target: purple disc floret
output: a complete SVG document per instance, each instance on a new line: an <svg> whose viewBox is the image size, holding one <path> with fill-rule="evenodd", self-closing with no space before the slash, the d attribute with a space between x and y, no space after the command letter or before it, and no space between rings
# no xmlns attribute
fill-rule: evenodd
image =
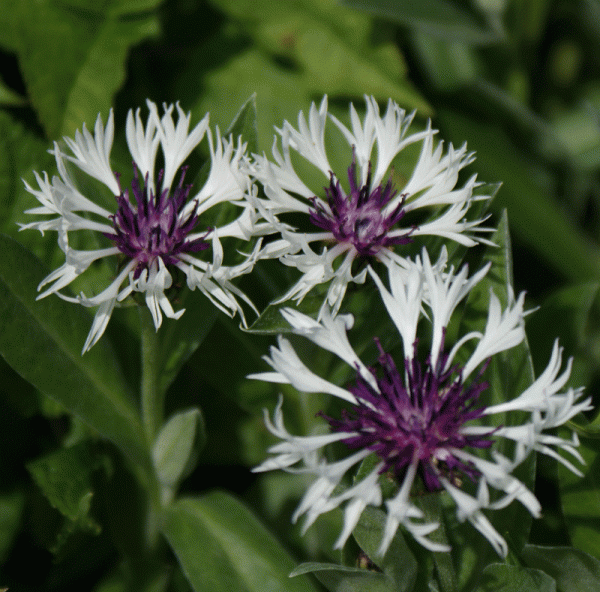
<svg viewBox="0 0 600 592"><path fill-rule="evenodd" d="M183 167L179 184L170 192L166 189L155 195L148 183L148 174L140 185L138 171L134 162L134 177L131 184L131 191L135 200L135 205L130 202L128 188L116 197L118 208L116 214L110 217L116 234L104 234L112 240L124 255L137 262L134 272L134 279L138 279L144 269L148 269L160 257L165 265L175 265L182 253L200 252L210 245L205 241L206 235L191 240L187 238L198 223L197 204L189 214L182 215L192 186L183 184L187 167ZM159 172L158 185L162 183L163 171Z"/></svg>
<svg viewBox="0 0 600 592"><path fill-rule="evenodd" d="M473 479L479 474L476 468L453 455L453 450L466 448L489 448L492 442L489 438L495 430L481 435L461 434L461 426L484 415L485 407L476 407L477 398L489 385L485 382L476 382L468 386L463 384L459 367L453 366L444 370L448 355L440 355L435 368L431 366L431 356L423 366L415 354L412 360L405 360L404 373L400 373L391 356L384 352L376 339L380 351L377 366L369 369L377 380L379 393L358 373L354 385L348 387L359 403L349 411L344 410L340 420L324 416L335 432L355 432L356 434L342 441L350 448L370 449L384 462L381 472L390 472L400 480L408 467L418 458L418 470L426 489L430 491L441 489L440 477L444 477L454 483L459 483L463 475Z"/></svg>
<svg viewBox="0 0 600 592"><path fill-rule="evenodd" d="M390 178L385 185L379 185L371 191L371 165L370 161L366 183L360 188L356 176L356 160L354 156L348 171L350 191L347 196L331 171L330 186L324 188L327 198L328 209L318 197L310 198L313 207L310 211L310 220L316 226L332 233L335 240L341 243L351 243L361 256L369 257L374 255L383 247L400 244L406 244L412 241L410 235L414 229L401 235L389 236L390 231L403 217L405 213L403 206L407 195L403 195L398 205L388 214L383 213L384 207L397 195Z"/></svg>

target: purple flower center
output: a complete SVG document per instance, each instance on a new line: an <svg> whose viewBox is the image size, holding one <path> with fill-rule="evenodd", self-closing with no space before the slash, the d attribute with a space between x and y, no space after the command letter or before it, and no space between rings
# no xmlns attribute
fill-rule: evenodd
<svg viewBox="0 0 600 592"><path fill-rule="evenodd" d="M131 184L131 191L135 200L135 205L130 202L128 188L116 197L118 208L116 214L110 217L113 223L115 234L104 234L113 241L122 253L137 263L134 273L134 279L138 279L144 269L149 269L157 258L161 258L165 265L177 264L179 255L183 253L198 252L207 248L209 244L205 241L206 235L192 240L186 239L198 222L197 204L191 212L184 216L183 212L192 185L183 186L187 167L183 167L179 184L170 192L166 189L155 195L148 183L148 174L141 185L138 176L138 171L134 162L134 178ZM160 186L164 171L160 170L158 182Z"/></svg>
<svg viewBox="0 0 600 592"><path fill-rule="evenodd" d="M461 372L457 366L444 370L448 355L441 354L435 368L431 367L430 356L423 368L416 356L416 346L413 361L406 359L404 377L398 370L391 356L384 352L376 339L380 352L377 367L369 369L376 378L380 393L376 392L370 384L357 373L355 385L348 387L359 403L349 411L343 410L340 421L323 415L335 432L355 432L356 434L342 441L351 448L366 448L374 452L385 463L382 472L391 472L400 480L408 467L417 458L419 464L417 469L427 490L432 491L442 488L439 478L444 477L455 483L460 482L462 474L474 479L478 474L476 468L453 455L453 450L465 448L489 448L493 442L488 438L495 430L478 436L461 434L460 428L467 422L482 417L485 408L475 408L476 401L488 384L484 382L472 384L467 387L462 383Z"/></svg>
<svg viewBox="0 0 600 592"><path fill-rule="evenodd" d="M362 187L358 186L356 174L356 160L354 154L352 163L348 170L350 192L346 195L332 172L330 172L330 186L324 188L327 198L328 209L319 198L314 197L310 200L314 209L310 209L310 219L313 224L332 233L335 241L352 244L361 256L373 256L383 247L399 244L406 244L412 241L410 235L414 229L399 236L389 236L390 229L401 220L405 213L403 207L407 195L402 196L400 203L388 214L384 214L383 209L397 194L390 179L384 186L380 185L371 191L371 163L369 162L367 181Z"/></svg>

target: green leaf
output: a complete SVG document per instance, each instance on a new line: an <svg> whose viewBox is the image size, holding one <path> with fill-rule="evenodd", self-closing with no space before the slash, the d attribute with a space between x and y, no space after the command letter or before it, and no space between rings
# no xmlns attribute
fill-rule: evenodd
<svg viewBox="0 0 600 592"><path fill-rule="evenodd" d="M13 107L20 107L26 105L26 100L6 85L0 77L0 105L4 106Z"/></svg>
<svg viewBox="0 0 600 592"><path fill-rule="evenodd" d="M484 26L479 21L472 13L446 0L341 0L344 5L359 9L381 18L386 19L416 30L449 40L482 45L497 43L504 39L504 35L497 31Z"/></svg>
<svg viewBox="0 0 600 592"><path fill-rule="evenodd" d="M373 563L377 565L383 573L393 584L393 589L397 592L409 592L413 590L417 575L417 562L405 541L400 528L397 531L384 557L378 556L378 550L381 543L386 518L383 510L367 507L363 512L357 525L353 531L353 535L359 545Z"/></svg>
<svg viewBox="0 0 600 592"><path fill-rule="evenodd" d="M548 192L536 182L535 177L526 165L525 155L520 154L502 129L493 123L479 123L455 112L441 111L439 117L447 133L447 137L459 144L467 140L469 148L476 151L477 157L475 165L484 179L504 182L492 205L497 209L506 208L511 221L512 232L524 243L535 251L556 270L572 281L581 282L597 279L600 262L600 248L591 245L587 237L583 236L569 216L550 196Z"/></svg>
<svg viewBox="0 0 600 592"><path fill-rule="evenodd" d="M52 507L58 510L65 518L50 549L52 553L56 554L63 549L65 544L72 534L78 531L99 535L102 528L90 514L91 505L94 492L92 479L94 473L101 465L99 458L94 455L88 441L84 441L71 447L58 450L34 461L30 462L26 466L32 477Z"/></svg>
<svg viewBox="0 0 600 592"><path fill-rule="evenodd" d="M599 559L600 558L600 440L583 438L579 447L579 451L585 462L585 467L578 466L584 473L583 477L576 475L561 465L559 465L559 484L562 508L567 528L573 545Z"/></svg>
<svg viewBox="0 0 600 592"><path fill-rule="evenodd" d="M258 135L256 122L257 118L256 93L253 93L247 101L242 106L233 119L225 135L227 136L231 135L235 139L241 135L243 139L247 144L247 152L250 154L258 152Z"/></svg>
<svg viewBox="0 0 600 592"><path fill-rule="evenodd" d="M160 482L164 486L173 487L193 470L197 458L206 440L205 426L200 410L196 408L190 410L174 414L165 424L159 433L153 446L152 455L157 474Z"/></svg>
<svg viewBox="0 0 600 592"><path fill-rule="evenodd" d="M459 335L464 335L471 331L483 331L488 317L490 292L494 292L504 310L510 301L512 289L512 253L507 215L504 211L496 232L489 238L497 247L487 247L483 255L483 262L492 262L491 267L487 274L471 291L468 297ZM523 342L507 351L498 353L493 357L484 377L490 386L482 394L481 403L487 406L514 399L534 381L533 366L527 342ZM496 555L492 548L470 524L458 525L455 517L447 516L455 522L449 526L448 533L452 546L454 565L461 568L459 579L460 583L468 581L476 582L481 571ZM513 501L507 508L490 512L488 516L493 525L507 541L510 548L521 549L528 539L532 518L529 512L517 501ZM535 482L535 453L531 455L512 472L532 492ZM525 415L522 411L495 415L490 420L490 425L520 425ZM513 456L513 443L500 439L494 449L509 458ZM463 347L457 354L464 357ZM468 565L468 572L463 568Z"/></svg>
<svg viewBox="0 0 600 592"><path fill-rule="evenodd" d="M100 6L87 2L75 5L49 0L7 0L2 11L12 12L11 21L17 32L12 39L16 46L19 63L31 101L48 136L55 139L61 134L71 135L84 122L92 126L99 112L107 116L114 95L125 79L125 64L130 47L158 32L158 21L154 15L135 13L138 8L134 3L125 13L123 0L109 0ZM159 0L145 4L145 8L157 7Z"/></svg>
<svg viewBox="0 0 600 592"><path fill-rule="evenodd" d="M256 44L273 56L282 56L294 63L314 94L326 93L341 96L356 96L363 93L370 94L381 100L392 98L407 108L417 108L425 114L431 114L431 109L425 100L413 87L406 76L407 70L402 57L393 41L392 30L387 36L383 27L376 29L372 19L343 8L331 0L296 0L283 3L266 3L253 0L214 0L218 7L237 19L253 38Z"/></svg>
<svg viewBox="0 0 600 592"><path fill-rule="evenodd" d="M197 592L229 592L233 590L237 592L303 592L314 590L308 578L288 578L294 566L293 560L259 521L243 504L225 492L216 491L199 497L179 499L165 511L163 531L193 589Z"/></svg>
<svg viewBox="0 0 600 592"><path fill-rule="evenodd" d="M289 576L296 576L311 573L331 592L397 592L398 589L393 581L381 572L357 567L352 567L333 564L311 562L302 564L293 571Z"/></svg>
<svg viewBox="0 0 600 592"><path fill-rule="evenodd" d="M140 466L149 469L149 456L146 451L145 440L132 397L122 375L119 363L106 340L102 340L82 358L81 349L93 320L81 307L52 296L36 302L36 287L48 272L33 255L12 239L0 235L0 353L14 370L43 393L55 399L71 412L80 417L103 436L111 440Z"/></svg>
<svg viewBox="0 0 600 592"><path fill-rule="evenodd" d="M455 90L473 80L480 75L482 68L479 62L476 50L473 46L454 40L438 39L427 34L416 32L413 36L414 47L429 77L435 86L445 91Z"/></svg>
<svg viewBox="0 0 600 592"><path fill-rule="evenodd" d="M485 582L478 590L478 592L527 592L531 591L542 592L556 592L556 583L553 578L542 571L505 564L494 563L487 566L483 571Z"/></svg>
<svg viewBox="0 0 600 592"><path fill-rule="evenodd" d="M531 545L526 545L521 554L521 558L529 566L544 571L556 580L558 592L597 592L600 580L600 561L578 549L567 547L550 547Z"/></svg>
<svg viewBox="0 0 600 592"><path fill-rule="evenodd" d="M305 297L300 304L293 300L289 300L274 304L269 304L261 314L246 331L252 333L265 335L278 334L283 334L292 332L292 328L280 312L285 308L290 307L316 319L325 297L317 295L318 290L313 290L313 292Z"/></svg>
<svg viewBox="0 0 600 592"><path fill-rule="evenodd" d="M439 523L439 527L427 537L434 542L446 545L450 544L446 529L446 526L443 514L444 510L444 502L446 502L446 507L450 506L452 513L455 513L454 501L450 501L450 496L445 492L436 492L430 495L424 495L416 500L416 505L424 512L424 522L429 523ZM457 587L457 574L453 563L453 559L451 553L445 552L429 552L435 566L434 579L439 588L440 592L454 592Z"/></svg>
<svg viewBox="0 0 600 592"><path fill-rule="evenodd" d="M98 528L89 515L91 500L93 496L92 475L98 467L98 463L93 455L88 442L83 442L68 448L61 449L27 464L27 469L50 503L56 509L69 520L89 528Z"/></svg>
<svg viewBox="0 0 600 592"><path fill-rule="evenodd" d="M180 307L186 310L180 322L164 323L160 330L161 356L160 363L162 370L159 374L160 391L164 393L172 383L185 363L201 344L212 328L219 313L218 309L199 291L194 291L184 288L183 295L177 300Z"/></svg>
<svg viewBox="0 0 600 592"><path fill-rule="evenodd" d="M545 298L540 308L527 318L527 334L532 347L532 354L535 367L540 371L547 365L555 340L559 337L561 345L570 356L575 356L569 384L576 386L587 384L600 361L595 347L596 339L589 331L593 303L598 295L599 285L596 281L564 287L554 292ZM551 325L552 331L547 330Z"/></svg>
<svg viewBox="0 0 600 592"><path fill-rule="evenodd" d="M12 546L13 542L19 531L25 502L25 498L22 493L0 494L0 562L4 562Z"/></svg>
<svg viewBox="0 0 600 592"><path fill-rule="evenodd" d="M23 212L37 203L34 197L27 192L23 182L23 178L32 183L31 168L44 168L54 162L54 158L47 153L47 142L36 136L7 112L0 112L0 152L4 156L0 160L0 231L15 235L18 231L17 222L25 222L27 217ZM45 255L50 249L44 249L44 240L40 240L40 234L31 232L22 234L21 242L26 241L35 245L40 248L39 256Z"/></svg>

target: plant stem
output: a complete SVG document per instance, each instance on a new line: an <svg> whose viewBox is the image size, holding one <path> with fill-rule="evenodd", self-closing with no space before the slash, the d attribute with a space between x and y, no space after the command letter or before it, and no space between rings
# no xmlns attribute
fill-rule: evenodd
<svg viewBox="0 0 600 592"><path fill-rule="evenodd" d="M146 306L139 306L141 329L141 362L142 366L141 389L141 407L143 424L149 447L151 447L163 422L163 412L164 394L160 392L159 383L159 339L150 312Z"/></svg>
<svg viewBox="0 0 600 592"><path fill-rule="evenodd" d="M149 451L151 452L154 442L163 422L164 395L159 386L159 379L160 367L159 363L160 347L159 338L153 322L152 315L146 306L139 306L141 329L141 364L142 368L141 387L141 405L142 421ZM152 554L156 549L159 539L161 504L160 485L154 472L148 485L148 494L145 538L148 551Z"/></svg>

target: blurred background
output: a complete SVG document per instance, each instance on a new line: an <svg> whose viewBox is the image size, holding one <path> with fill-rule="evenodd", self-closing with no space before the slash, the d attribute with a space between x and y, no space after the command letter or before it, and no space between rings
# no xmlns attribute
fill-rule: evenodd
<svg viewBox="0 0 600 592"><path fill-rule="evenodd" d="M572 384L586 385L597 401L600 354L600 308L597 296L600 273L600 0L209 0L0 0L0 230L22 242L50 267L57 263L56 237L18 232L17 222L27 221L22 211L35 206L21 179L34 183L32 170L54 172L54 162L47 150L64 135L73 135L84 121L91 130L99 112L105 118L114 106L117 132L114 156L117 161L125 159L124 124L128 109L145 108L145 100L179 103L197 121L209 110L212 123L225 131L243 103L256 93L256 147L270 155L274 130L285 118L295 125L299 113L328 94L331 111L346 122L350 101L362 112L364 94L373 95L383 107L390 97L408 111L416 110L415 127L424 126L430 117L441 138L458 146L465 142L478 158L463 173L489 183L503 183L492 204L492 226L506 209L512 237L515 292L527 290L531 307L540 306L526 326L535 366L545 367L556 335L575 360ZM246 373L260 369L260 358L273 340L266 337L232 337L238 324L221 319L174 384L168 406L195 404L198 391L211 432L200 467L183 486L193 491L223 486L251 500L262 515L294 551L307 555L321 544L309 534L301 542L280 519L291 507L289 486L278 498L276 476L258 486L247 467L262 460L264 449L260 428L264 395L243 381ZM7 447L0 458L0 550L1 576L10 579L25 558L36 568L27 574L31 588L52 590L93 579L94 569L101 570L113 551L79 543L57 544L59 520L35 491L24 465L55 447L73 428L64 414L1 362L0 432ZM548 510L536 536L542 541L571 543L600 558L600 498L595 424L582 429L589 472L570 499L566 494L559 505L556 465L541 466L538 491L548 496ZM224 376L219 344L240 362ZM128 322L125 311L108 330L115 337ZM218 378L198 369L221 364ZM89 561L70 562L68 557L81 556L82 549L90 553ZM77 536L93 538L91 523ZM127 362L138 354L121 352Z"/></svg>

